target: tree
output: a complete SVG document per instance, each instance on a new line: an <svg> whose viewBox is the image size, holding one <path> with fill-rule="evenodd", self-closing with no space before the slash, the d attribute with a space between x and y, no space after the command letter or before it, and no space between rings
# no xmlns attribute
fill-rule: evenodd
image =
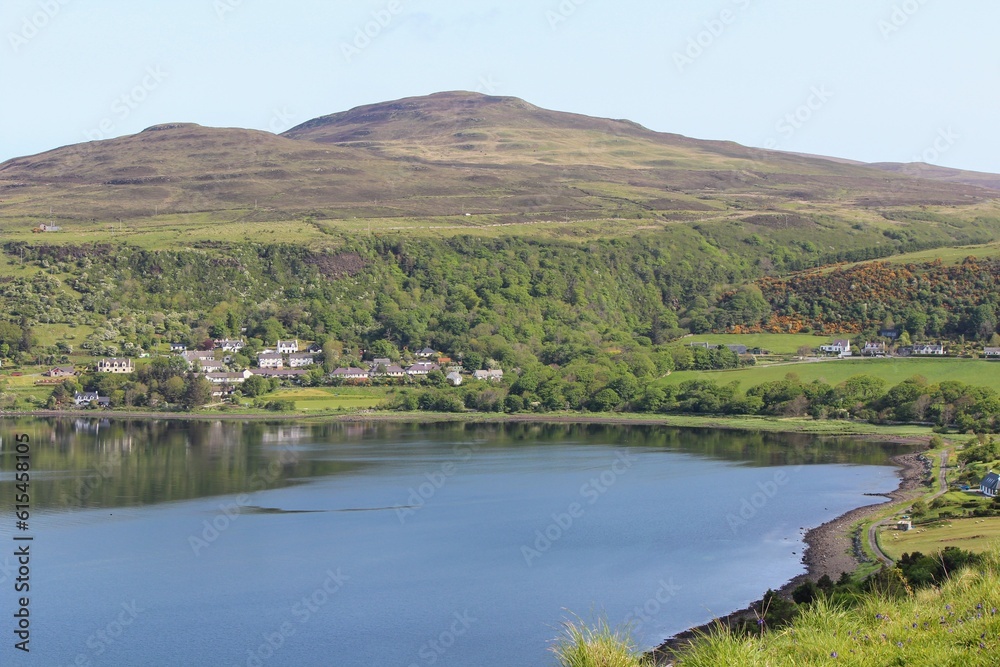
<svg viewBox="0 0 1000 667"><path fill-rule="evenodd" d="M373 342L369 349L369 353L373 358L377 357L388 358L395 361L399 359L400 355L399 351L395 345L390 341L385 339L380 339Z"/></svg>
<svg viewBox="0 0 1000 667"><path fill-rule="evenodd" d="M639 391L640 385L635 376L630 373L626 373L611 380L608 384L608 388L613 389L617 395L623 400L628 401L635 397Z"/></svg>
<svg viewBox="0 0 1000 667"><path fill-rule="evenodd" d="M185 394L186 387L186 383L183 377L175 375L168 378L165 382L161 384L161 389L166 400L172 403L177 403L181 402Z"/></svg>
<svg viewBox="0 0 1000 667"><path fill-rule="evenodd" d="M344 346L341 342L332 338L327 338L322 347L324 358L324 367L327 372L333 372L338 366L339 361L343 353Z"/></svg>
<svg viewBox="0 0 1000 667"><path fill-rule="evenodd" d="M202 376L193 376L188 380L183 399L184 407L190 410L204 405L210 402L212 398L212 385Z"/></svg>
<svg viewBox="0 0 1000 667"><path fill-rule="evenodd" d="M989 304L982 304L975 309L972 316L970 324L970 333L979 340L988 340L997 332L997 318L993 306Z"/></svg>
<svg viewBox="0 0 1000 667"><path fill-rule="evenodd" d="M590 406L591 410L595 412L606 412L614 410L622 402L620 397L612 388L605 388L600 391L591 399Z"/></svg>
<svg viewBox="0 0 1000 667"><path fill-rule="evenodd" d="M276 318L272 317L261 322L255 330L255 334L267 343L275 343L285 336L285 330L282 324Z"/></svg>
<svg viewBox="0 0 1000 667"><path fill-rule="evenodd" d="M482 354L473 351L465 354L462 361L464 369L470 373L483 368L484 358Z"/></svg>
<svg viewBox="0 0 1000 667"><path fill-rule="evenodd" d="M242 386L243 394L248 397L253 398L260 396L270 391L270 385L269 380L259 375L254 375L246 379Z"/></svg>

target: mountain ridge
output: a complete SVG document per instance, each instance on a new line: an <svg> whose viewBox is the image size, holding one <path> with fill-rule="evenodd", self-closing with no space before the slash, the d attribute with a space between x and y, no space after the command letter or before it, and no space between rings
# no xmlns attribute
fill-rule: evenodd
<svg viewBox="0 0 1000 667"><path fill-rule="evenodd" d="M52 214L61 220L145 219L162 212L215 216L253 208L258 219L287 220L310 216L334 221L354 218L423 220L472 216L490 225L547 221L567 222L649 216L662 224L714 215L737 219L744 213L772 213L790 205L833 210L907 206L964 206L994 199L989 174L970 184L948 171L928 170L916 177L904 169L847 164L842 160L749 148L732 142L703 140L650 130L636 123L543 109L517 98L453 91L362 106L307 121L281 134L238 128L211 128L192 123L161 123L133 135L66 146L0 163L0 218L25 222Z"/></svg>

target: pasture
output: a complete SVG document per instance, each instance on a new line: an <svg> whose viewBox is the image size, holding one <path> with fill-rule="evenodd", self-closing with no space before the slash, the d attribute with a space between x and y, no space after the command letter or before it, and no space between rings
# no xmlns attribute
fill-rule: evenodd
<svg viewBox="0 0 1000 667"><path fill-rule="evenodd" d="M726 384L736 381L744 389L766 382L784 379L790 372L804 382L819 380L836 385L855 375L866 374L882 378L891 386L914 376L922 376L932 383L953 380L1000 390L1000 363L979 359L951 358L855 358L768 365L721 371L676 371L657 382L662 385L675 385L691 379L711 380L720 384Z"/></svg>

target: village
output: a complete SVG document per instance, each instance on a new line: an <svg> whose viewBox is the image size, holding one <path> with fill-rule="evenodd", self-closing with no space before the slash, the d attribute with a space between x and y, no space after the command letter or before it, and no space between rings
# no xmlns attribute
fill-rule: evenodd
<svg viewBox="0 0 1000 667"><path fill-rule="evenodd" d="M401 384L434 381L439 373L444 380L433 383L456 387L468 379L484 382L500 382L505 375L499 368L469 370L437 350L427 347L413 353L404 349L398 360L387 357L375 357L366 352L362 356L372 357L360 366L338 367L329 372L322 371L324 360L322 347L316 344L305 345L297 339L276 341L275 345L256 353L254 366L244 367L236 356L246 348L246 341L239 339L217 339L212 341L212 349L190 350L182 343L170 343L170 355L184 360L187 369L203 377L212 385L212 397L221 400L229 398L249 379L256 376L270 380L275 379L283 384L300 383L305 376L320 370L322 383L332 385ZM92 368L96 373L131 374L136 371L136 358L100 358ZM73 365L56 365L44 372L38 384L52 384L81 375ZM111 399L94 391L79 391L72 398L77 407L111 407Z"/></svg>

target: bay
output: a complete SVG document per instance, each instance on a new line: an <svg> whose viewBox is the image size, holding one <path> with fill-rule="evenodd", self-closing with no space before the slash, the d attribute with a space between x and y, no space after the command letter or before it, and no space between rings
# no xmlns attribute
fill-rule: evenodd
<svg viewBox="0 0 1000 667"><path fill-rule="evenodd" d="M859 440L650 427L553 424L474 425L254 423L250 421L4 419L0 495L13 500L13 436L28 433L32 444L31 657L13 650L11 610L0 655L2 664L91 665L320 665L366 666L477 665L497 667L556 664L548 649L565 619L630 623L639 645L648 649L674 633L744 606L802 572L803 532L895 488L898 480L888 458L901 449ZM3 609L13 608L12 548L5 548L0 563ZM12 500L4 503L3 533L13 531Z"/></svg>

